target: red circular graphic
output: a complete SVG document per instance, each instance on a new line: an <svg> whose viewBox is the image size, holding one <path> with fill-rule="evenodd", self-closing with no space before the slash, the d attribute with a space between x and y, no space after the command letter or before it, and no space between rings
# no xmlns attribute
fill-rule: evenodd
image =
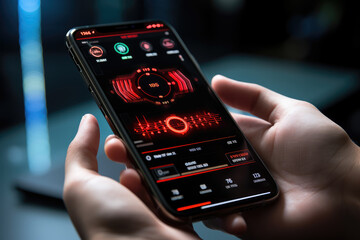
<svg viewBox="0 0 360 240"><path fill-rule="evenodd" d="M154 98L161 99L162 99L168 96L171 92L171 84L162 76L156 73L149 73L147 72L138 77L137 84L138 89L140 90L147 95Z"/></svg>
<svg viewBox="0 0 360 240"><path fill-rule="evenodd" d="M162 39L161 43L164 48L171 49L175 47L175 43L172 39L168 38L163 38L165 39Z"/></svg>
<svg viewBox="0 0 360 240"><path fill-rule="evenodd" d="M165 123L168 128L172 131L179 134L185 134L189 129L188 123L183 119L177 116L169 116L171 117L166 118ZM178 129L176 128L171 125L171 121L172 121L175 120L182 122L184 125L183 129Z"/></svg>
<svg viewBox="0 0 360 240"><path fill-rule="evenodd" d="M140 41L140 46L143 50L147 52L151 52L153 49L153 48L152 44L146 41L142 41L141 43Z"/></svg>
<svg viewBox="0 0 360 240"><path fill-rule="evenodd" d="M89 53L94 57L99 58L103 56L104 52L102 48L98 46L93 46L89 49Z"/></svg>

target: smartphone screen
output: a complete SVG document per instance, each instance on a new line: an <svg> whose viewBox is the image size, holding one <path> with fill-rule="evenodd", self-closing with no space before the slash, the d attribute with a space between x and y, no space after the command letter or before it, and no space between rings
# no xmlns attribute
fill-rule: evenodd
<svg viewBox="0 0 360 240"><path fill-rule="evenodd" d="M125 141L137 165L156 198L167 212L177 217L195 218L225 210L265 202L276 197L278 193L276 184L269 173L232 118L207 83L193 59L175 31L165 23L157 21L110 26L92 26L70 30L68 34L68 43L90 86L95 92L114 128Z"/></svg>

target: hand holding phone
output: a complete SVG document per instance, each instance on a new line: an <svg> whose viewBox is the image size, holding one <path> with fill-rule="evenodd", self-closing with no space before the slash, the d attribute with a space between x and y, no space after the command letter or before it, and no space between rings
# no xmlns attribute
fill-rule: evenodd
<svg viewBox="0 0 360 240"><path fill-rule="evenodd" d="M360 150L350 139L341 128L332 122L311 105L282 96L260 86L233 81L221 76L215 76L212 85L221 98L229 105L256 114L259 118L240 115L234 115L235 119L261 154L270 153L264 160L275 173L282 191L281 199L264 208L259 208L239 214L222 215L214 221L210 219L206 220L206 225L239 236L246 234L247 238L268 239L319 239L324 237L331 239L357 239L359 218L357 205L358 167ZM130 239L134 237L149 238L149 231L154 239L188 238L195 239L196 235L189 224L176 223L171 225L161 221L150 211L151 202L138 173L130 168L123 172L120 179L121 184L97 173L96 152L99 142L99 129L95 119L90 116L82 120L77 134L70 147L67 155L64 191L64 198L69 214L83 239L98 236L106 231L108 238L124 237ZM105 143L105 150L110 159L129 164L124 144L117 138L111 135ZM298 123L300 127L292 128L294 122Z"/></svg>
<svg viewBox="0 0 360 240"><path fill-rule="evenodd" d="M216 95L207 83L197 64L175 31L168 25L160 21L151 21L113 25L80 27L70 30L67 35L67 45L73 58L85 80L90 91L114 132L124 140L133 162L156 203L167 217L185 220L196 220L228 212L247 208L267 203L275 199L279 193L275 182L257 154Z"/></svg>

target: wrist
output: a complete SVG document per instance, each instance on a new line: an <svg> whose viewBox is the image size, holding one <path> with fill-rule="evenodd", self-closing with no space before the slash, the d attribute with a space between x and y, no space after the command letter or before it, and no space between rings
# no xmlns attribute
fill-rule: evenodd
<svg viewBox="0 0 360 240"><path fill-rule="evenodd" d="M348 196L351 200L351 202L356 202L360 205L360 147L353 143L352 142L351 149L348 151L350 155L346 160L349 160L351 163L349 171L346 173L345 180L345 184L343 187L346 195L344 196Z"/></svg>
<svg viewBox="0 0 360 240"><path fill-rule="evenodd" d="M343 221L342 225L344 226L344 239L353 239L360 236L360 232L358 230L358 225L360 221L360 147L351 142L351 145L347 151L348 153L347 158L344 159L344 161L350 161L350 166L349 171L345 173L344 183L341 187L341 192L337 193L341 200L340 206L342 218L338 219Z"/></svg>

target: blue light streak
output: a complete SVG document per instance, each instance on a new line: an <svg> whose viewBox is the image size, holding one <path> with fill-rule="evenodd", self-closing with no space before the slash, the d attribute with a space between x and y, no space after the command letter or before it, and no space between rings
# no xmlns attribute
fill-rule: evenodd
<svg viewBox="0 0 360 240"><path fill-rule="evenodd" d="M18 0L19 32L19 39L22 71L25 112L25 118L27 145L27 150L29 170L34 173L42 173L49 169L51 164L49 139L47 117L45 86L41 37L41 4L40 0Z"/></svg>

